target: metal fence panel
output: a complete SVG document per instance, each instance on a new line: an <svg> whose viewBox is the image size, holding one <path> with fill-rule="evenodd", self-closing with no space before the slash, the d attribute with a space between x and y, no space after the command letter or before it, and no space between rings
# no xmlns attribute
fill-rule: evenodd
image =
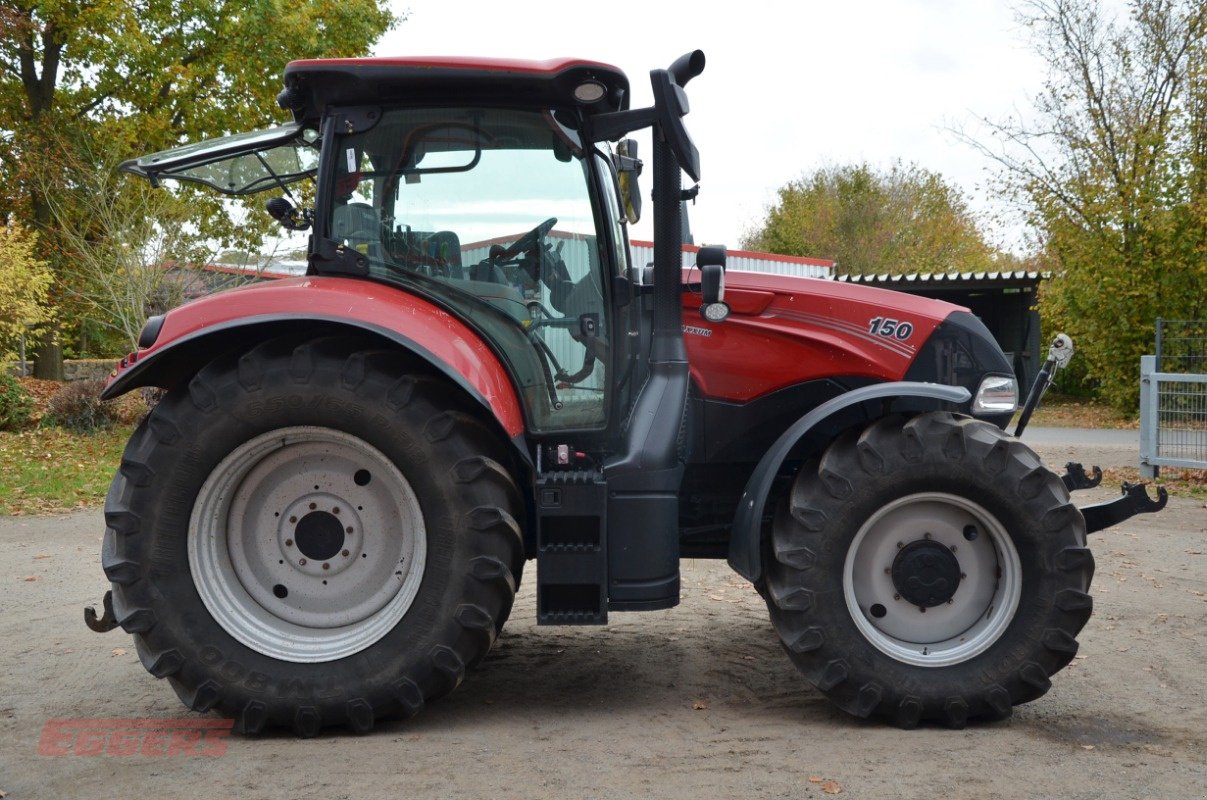
<svg viewBox="0 0 1207 800"><path fill-rule="evenodd" d="M1207 469L1207 374L1158 371L1157 356L1141 356L1141 473L1146 477L1156 477L1161 466Z"/></svg>
<svg viewBox="0 0 1207 800"><path fill-rule="evenodd" d="M1207 373L1207 320L1169 320L1158 318L1156 326L1156 372L1203 374Z"/></svg>

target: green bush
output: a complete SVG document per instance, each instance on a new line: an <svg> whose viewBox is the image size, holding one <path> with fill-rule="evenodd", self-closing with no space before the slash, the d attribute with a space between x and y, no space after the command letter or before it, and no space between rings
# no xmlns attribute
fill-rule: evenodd
<svg viewBox="0 0 1207 800"><path fill-rule="evenodd" d="M34 409L34 400L17 379L6 373L0 373L0 430L17 430L28 424Z"/></svg>
<svg viewBox="0 0 1207 800"><path fill-rule="evenodd" d="M105 385L105 380L85 380L68 383L51 398L45 419L47 423L72 430L83 432L89 432L108 427L119 420L119 409L113 404L100 400L100 393Z"/></svg>

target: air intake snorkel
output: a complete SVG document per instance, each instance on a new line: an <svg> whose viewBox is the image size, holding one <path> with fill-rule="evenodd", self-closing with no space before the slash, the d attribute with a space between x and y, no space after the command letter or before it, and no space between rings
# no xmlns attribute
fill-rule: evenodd
<svg viewBox="0 0 1207 800"><path fill-rule="evenodd" d="M705 67L705 55L698 50L678 58L667 70L651 70L655 106L594 117L591 134L596 141L616 139L630 131L652 126L654 142L654 301L648 378L634 403L621 451L603 465L610 496L608 526L609 552L617 555L609 570L609 606L614 609L661 608L676 605L679 597L678 550L678 494L683 472L678 443L690 379L682 329L681 230L682 170L694 180L699 180L699 154L682 121L690 108L683 87ZM642 553L644 558L632 558L634 550Z"/></svg>

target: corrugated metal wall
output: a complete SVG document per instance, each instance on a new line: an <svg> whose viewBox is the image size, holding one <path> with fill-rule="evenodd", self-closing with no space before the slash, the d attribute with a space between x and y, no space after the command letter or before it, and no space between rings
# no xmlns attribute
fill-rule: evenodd
<svg viewBox="0 0 1207 800"><path fill-rule="evenodd" d="M833 278L833 262L817 259L805 259L774 254L735 250L727 250L727 269L732 270L758 272L800 277ZM654 256L653 243L634 240L630 242L631 262L634 266L643 267L652 263ZM685 268L695 264L697 247L685 244L681 262Z"/></svg>

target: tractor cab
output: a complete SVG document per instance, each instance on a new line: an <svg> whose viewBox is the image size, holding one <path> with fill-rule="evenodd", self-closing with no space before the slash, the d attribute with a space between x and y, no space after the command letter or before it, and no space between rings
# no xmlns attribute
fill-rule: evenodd
<svg viewBox="0 0 1207 800"><path fill-rule="evenodd" d="M352 59L293 62L279 100L296 118L287 125L186 146L128 161L122 168L150 179L197 183L235 197L272 191L266 208L286 229L311 231L308 274L354 276L393 285L432 302L473 326L505 364L522 393L529 434L603 431L631 398L611 377L629 361L628 337L612 342L618 311L631 301L627 240L622 218L636 219L641 200L634 181L641 162L613 154L592 130L596 119L613 120L605 135L616 137L615 118L628 110L628 82L616 68L584 61L463 61L448 59ZM616 166L624 175L629 200L622 204ZM313 181L314 193L299 192L295 183ZM314 206L300 208L299 196L314 196ZM635 153L635 143L625 141L625 151Z"/></svg>

